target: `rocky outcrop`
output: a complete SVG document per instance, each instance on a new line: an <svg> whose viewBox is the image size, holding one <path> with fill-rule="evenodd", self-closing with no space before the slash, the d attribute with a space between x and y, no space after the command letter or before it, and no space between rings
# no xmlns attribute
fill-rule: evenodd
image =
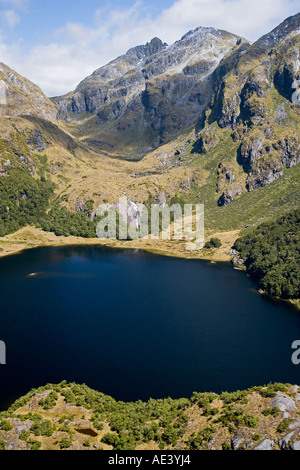
<svg viewBox="0 0 300 470"><path fill-rule="evenodd" d="M293 97L298 82L300 66L299 37L300 13L286 20L280 25L248 48L245 53L240 56L237 66L233 69L222 79L214 98L211 116L216 119L220 128L230 128L235 129L240 122L249 127L264 122L270 115L270 109L268 99L273 86L277 89L281 96L293 103Z"/></svg>
<svg viewBox="0 0 300 470"><path fill-rule="evenodd" d="M253 449L256 450L262 450L266 451L273 450L274 445L275 443L274 441L269 439L265 439L263 442Z"/></svg>
<svg viewBox="0 0 300 470"><path fill-rule="evenodd" d="M224 191L218 201L218 205L221 206L225 206L230 204L235 201L235 199L243 193L243 190L241 186L238 186L234 189L228 189Z"/></svg>
<svg viewBox="0 0 300 470"><path fill-rule="evenodd" d="M297 407L293 399L283 394L279 393L272 401L271 404L272 410L276 407L281 411L293 411L297 409Z"/></svg>
<svg viewBox="0 0 300 470"><path fill-rule="evenodd" d="M294 434L294 432L292 432L288 434L283 438L279 441L279 446L281 450L285 450L287 448L290 441Z"/></svg>
<svg viewBox="0 0 300 470"><path fill-rule="evenodd" d="M299 137L291 132L287 133L278 141L267 139L262 131L253 131L243 138L238 154L238 161L243 167L245 171L249 175L247 179L247 188L251 190L268 185L283 175L284 168L290 168L300 162L300 142Z"/></svg>
<svg viewBox="0 0 300 470"><path fill-rule="evenodd" d="M231 441L231 446L233 450L239 450L239 449L241 445L244 441L244 437L236 435L235 435Z"/></svg>
<svg viewBox="0 0 300 470"><path fill-rule="evenodd" d="M300 450L300 441L298 441L294 442L290 447L290 450Z"/></svg>
<svg viewBox="0 0 300 470"><path fill-rule="evenodd" d="M204 129L199 138L193 145L192 153L205 154L209 152L211 150L216 147L216 146L219 142L219 140L218 136L215 131L211 126L208 126L208 127Z"/></svg>
<svg viewBox="0 0 300 470"><path fill-rule="evenodd" d="M218 167L217 174L217 193L223 192L222 193L218 201L218 206L226 206L234 202L236 198L243 194L245 190L236 180L236 173L234 169L230 164L221 162Z"/></svg>

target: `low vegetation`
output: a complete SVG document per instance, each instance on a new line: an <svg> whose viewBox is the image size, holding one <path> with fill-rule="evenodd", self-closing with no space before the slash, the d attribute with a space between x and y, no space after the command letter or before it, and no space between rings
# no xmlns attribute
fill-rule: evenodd
<svg viewBox="0 0 300 470"><path fill-rule="evenodd" d="M170 398L126 403L91 389L85 385L80 385L64 381L58 385L50 384L33 390L15 402L7 411L0 413L0 449L4 450L10 447L31 450L80 450L95 449L124 451L137 449L168 450L174 449L191 450L220 449L227 450L232 449L235 436L242 436L242 449L253 448L261 443L268 435L275 441L279 441L292 423L300 419L298 409L290 413L290 418L284 418L284 413L276 407L272 407L272 400L279 392L295 400L295 388L288 384L272 383L267 386L255 387L247 390L221 394L209 393L194 393L190 399L174 399Z"/></svg>

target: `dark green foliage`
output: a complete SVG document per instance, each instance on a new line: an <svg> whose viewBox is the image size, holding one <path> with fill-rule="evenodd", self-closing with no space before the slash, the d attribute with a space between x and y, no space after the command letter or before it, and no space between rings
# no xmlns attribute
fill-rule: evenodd
<svg viewBox="0 0 300 470"><path fill-rule="evenodd" d="M49 201L53 194L53 184L48 181L44 182L34 179L28 170L22 170L14 168L9 171L9 175L5 177L0 177L0 236L4 236L17 230L27 225L38 225L40 220L46 217L46 211L49 206Z"/></svg>
<svg viewBox="0 0 300 470"><path fill-rule="evenodd" d="M218 395L214 393L202 393L194 392L191 398L191 402L193 403L197 403L200 408L205 407L206 407L210 404L216 399L218 398Z"/></svg>
<svg viewBox="0 0 300 470"><path fill-rule="evenodd" d="M45 399L41 399L38 404L44 408L44 410L49 410L53 408L56 404L57 398L58 400L58 396L57 392L53 391L46 397L48 398Z"/></svg>
<svg viewBox="0 0 300 470"><path fill-rule="evenodd" d="M1 439L0 440L0 451L6 450L5 443L5 441Z"/></svg>
<svg viewBox="0 0 300 470"><path fill-rule="evenodd" d="M209 242L206 243L204 247L207 249L220 248L222 245L221 240L217 238L211 238Z"/></svg>
<svg viewBox="0 0 300 470"><path fill-rule="evenodd" d="M260 287L266 292L271 295L285 299L300 298L300 210L298 209L283 217L274 222L266 223L261 225L252 233L242 238L238 239L235 243L234 248L240 252L241 256L244 260L248 273L258 282Z"/></svg>
<svg viewBox="0 0 300 470"><path fill-rule="evenodd" d="M289 426L293 420L288 418L284 418L278 426L277 428L277 432L283 433L283 432L287 431L287 430Z"/></svg>
<svg viewBox="0 0 300 470"><path fill-rule="evenodd" d="M74 213L69 211L64 207L54 206L49 212L47 216L40 223L41 227L46 231L53 232L58 236L76 236L84 238L96 238L96 231L97 219L94 219L94 221L90 221L85 213Z"/></svg>
<svg viewBox="0 0 300 470"><path fill-rule="evenodd" d="M71 447L72 443L70 439L68 438L64 438L62 439L61 440L59 444L61 450L62 449L66 449L70 447Z"/></svg>
<svg viewBox="0 0 300 470"><path fill-rule="evenodd" d="M23 441L27 441L28 440L30 436L30 432L25 430L22 430L19 436L19 439Z"/></svg>
<svg viewBox="0 0 300 470"><path fill-rule="evenodd" d="M27 156L27 164L21 162L19 156L6 146L3 143L0 138L0 153L2 151L9 156L13 163L8 167L6 176L0 176L0 237L16 231L25 226L29 225L40 227L44 230L53 232L59 236L67 236L71 235L86 238L96 238L96 232L97 218L92 221L88 218L93 213L94 201L89 199L86 203L86 213L75 213L68 211L66 207L61 208L55 200L54 190L55 184L46 179L47 161L47 156L30 156L27 152L26 148L21 149ZM28 164L28 161L34 162L39 180L31 174L33 166ZM68 198L65 194L62 200L67 201Z"/></svg>
<svg viewBox="0 0 300 470"><path fill-rule="evenodd" d="M259 422L259 419L251 415L245 415L244 418L244 425L251 428L255 428Z"/></svg>
<svg viewBox="0 0 300 470"><path fill-rule="evenodd" d="M110 446L115 446L115 445L118 440L118 436L116 434L108 433L102 437L102 442Z"/></svg>
<svg viewBox="0 0 300 470"><path fill-rule="evenodd" d="M134 450L136 445L136 443L133 438L124 432L120 432L120 434L119 435L115 434L110 434L110 433L103 436L102 441L103 443L113 447L114 450Z"/></svg>
<svg viewBox="0 0 300 470"><path fill-rule="evenodd" d="M37 436L46 436L51 437L55 429L55 426L51 421L45 420L44 421L42 417L38 416L38 419L36 419L31 427L30 431L36 435Z"/></svg>
<svg viewBox="0 0 300 470"><path fill-rule="evenodd" d="M231 392L224 392L220 395L220 399L224 401L225 404L238 403L247 404L248 401L246 397L251 392L247 391L243 391L237 390L239 391Z"/></svg>
<svg viewBox="0 0 300 470"><path fill-rule="evenodd" d="M222 449L223 451L227 451L232 450L231 446L229 442L225 441L222 445Z"/></svg>
<svg viewBox="0 0 300 470"><path fill-rule="evenodd" d="M274 398L277 394L277 392L286 392L287 389L285 385L278 383L273 383L275 384L270 383L265 389L260 389L259 391L260 395L264 398Z"/></svg>
<svg viewBox="0 0 300 470"><path fill-rule="evenodd" d="M13 426L10 424L11 423L5 420L1 420L0 425L0 430L8 432L9 431L13 429Z"/></svg>
<svg viewBox="0 0 300 470"><path fill-rule="evenodd" d="M233 409L233 405L228 405L226 409L222 412L221 416L214 421L216 423L220 422L224 426L229 428L230 432L234 432L234 427L242 426L246 426L252 428L256 427L259 422L258 418L251 415L244 415L244 408L239 408Z"/></svg>
<svg viewBox="0 0 300 470"><path fill-rule="evenodd" d="M205 443L209 442L212 439L215 432L215 428L207 427L197 434L193 433L190 437L187 443L187 448L190 450L199 450L201 446Z"/></svg>
<svg viewBox="0 0 300 470"><path fill-rule="evenodd" d="M40 442L36 440L31 440L27 442L31 445L30 451L31 450L35 451L40 449L41 445L41 442Z"/></svg>
<svg viewBox="0 0 300 470"><path fill-rule="evenodd" d="M24 396L14 402L10 407L8 411L10 412L8 413L12 413L18 409L26 405L35 394L36 393L36 389L32 389L31 391Z"/></svg>
<svg viewBox="0 0 300 470"><path fill-rule="evenodd" d="M174 445L176 444L179 437L181 437L180 432L176 431L173 426L172 427L171 425L167 427L161 436L162 441L163 441L168 445Z"/></svg>
<svg viewBox="0 0 300 470"><path fill-rule="evenodd" d="M262 414L265 416L271 416L269 415L273 416L278 414L280 410L279 409L278 407L274 407L273 409L269 408L266 409L262 411Z"/></svg>

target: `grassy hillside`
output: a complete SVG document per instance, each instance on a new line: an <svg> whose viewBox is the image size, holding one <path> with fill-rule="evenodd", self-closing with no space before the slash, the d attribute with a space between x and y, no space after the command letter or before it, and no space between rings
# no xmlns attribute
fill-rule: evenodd
<svg viewBox="0 0 300 470"><path fill-rule="evenodd" d="M38 389L33 390L15 402L9 409L0 414L0 445L1 449L46 450L60 450L64 449L77 450L163 450L185 450L229 450L235 448L251 450L262 444L266 444L275 449L283 448L282 440L293 428L293 435L287 439L287 447L300 439L299 400L298 387L276 383L261 387L255 387L248 390L218 395L213 393L193 393L191 398L150 400L146 402L139 401L133 403L117 402L113 398L91 389L85 385L63 382L58 385L49 384ZM279 409L288 410L288 417Z"/></svg>

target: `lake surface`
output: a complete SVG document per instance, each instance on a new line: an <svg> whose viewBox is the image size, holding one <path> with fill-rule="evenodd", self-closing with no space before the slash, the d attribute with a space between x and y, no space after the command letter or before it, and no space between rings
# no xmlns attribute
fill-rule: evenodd
<svg viewBox="0 0 300 470"><path fill-rule="evenodd" d="M234 270L230 264L212 264L202 261L177 259L153 255L137 250L111 250L100 247L64 247L60 248L39 248L0 260L0 340L5 341L7 350L7 365L0 365L0 410L4 408L32 388L65 380L84 383L119 400L134 401L138 399L190 397L194 391L231 391L276 381L300 384L300 366L291 364L292 342L300 337L300 314L284 303L278 303L258 294L253 283L244 272Z"/></svg>

